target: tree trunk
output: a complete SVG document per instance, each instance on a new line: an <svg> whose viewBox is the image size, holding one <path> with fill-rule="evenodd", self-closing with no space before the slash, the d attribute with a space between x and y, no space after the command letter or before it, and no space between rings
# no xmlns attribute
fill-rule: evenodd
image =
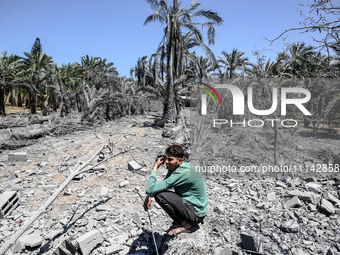
<svg viewBox="0 0 340 255"><path fill-rule="evenodd" d="M168 29L170 34L168 39L169 41L167 46L168 50L167 57L167 107L166 111L167 117L167 122L171 123L175 121L175 104L174 85L173 78L174 58L174 47L173 42L171 39L172 37L171 24Z"/></svg>
<svg viewBox="0 0 340 255"><path fill-rule="evenodd" d="M23 107L22 101L22 97L20 92L18 90L17 97L17 103L18 107Z"/></svg>
<svg viewBox="0 0 340 255"><path fill-rule="evenodd" d="M30 108L31 114L36 114L36 92L32 91L30 91Z"/></svg>
<svg viewBox="0 0 340 255"><path fill-rule="evenodd" d="M0 115L5 115L5 102L4 87L0 85Z"/></svg>

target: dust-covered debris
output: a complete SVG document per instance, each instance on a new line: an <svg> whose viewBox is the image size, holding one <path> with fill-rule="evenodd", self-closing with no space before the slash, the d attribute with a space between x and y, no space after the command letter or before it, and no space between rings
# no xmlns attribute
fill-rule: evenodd
<svg viewBox="0 0 340 255"><path fill-rule="evenodd" d="M20 204L0 221L0 247L30 219L32 213L36 211L66 179L77 165L82 165L104 144L109 141L114 141L127 133L137 134L112 146L113 154L130 148L130 152L103 162L107 155L102 155L97 170L85 172L79 178L73 179L64 191L30 227L11 248L8 254L74 254L82 252L86 254L156 254L148 214L143 209L141 200L134 191L136 187L144 191L148 177L158 154L173 142L182 140L172 131L168 131L172 137L166 139L162 137L163 130L152 125L146 126L142 123L146 121L151 123L161 116L155 115L144 115L131 118L123 118L97 125L62 131L57 136L54 132L39 138L24 148L10 150L5 146L0 154L0 193L11 191L17 192ZM208 215L194 233L182 233L173 239L164 234L173 222L154 201L150 211L157 248L160 254L245 254L252 247L252 252L260 254L316 254L335 254L340 251L340 234L339 230L340 210L339 198L340 184L339 178L322 175L304 176L285 174L281 176L248 176L210 174L205 173L209 204ZM235 165L246 162L254 162L267 157L263 152L243 147L245 140L250 138L240 137L236 131L221 138L233 142L234 146L224 151L212 151L204 157L224 155ZM319 162L319 158L315 157L315 151L303 151L300 146L296 153L286 153L285 161ZM27 151L27 158L25 162L8 162L8 153ZM129 162L137 161L142 168L132 172ZM166 171L163 167L157 174L158 181L164 176ZM300 145L304 148L313 148L309 141ZM10 132L25 128L19 125ZM45 121L36 125L48 125L49 122ZM258 143L264 142L256 135ZM181 132L185 132L186 127L182 127ZM182 141L188 138L184 134ZM83 240L91 240L88 244Z"/></svg>

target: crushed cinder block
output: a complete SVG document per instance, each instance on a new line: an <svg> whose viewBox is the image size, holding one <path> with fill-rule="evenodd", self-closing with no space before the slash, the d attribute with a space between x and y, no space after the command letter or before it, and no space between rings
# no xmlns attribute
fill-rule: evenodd
<svg viewBox="0 0 340 255"><path fill-rule="evenodd" d="M142 167L135 161L132 161L128 162L128 169L131 171L136 171L141 169Z"/></svg>
<svg viewBox="0 0 340 255"><path fill-rule="evenodd" d="M11 162L16 162L14 161L21 162L26 162L27 160L27 152L13 152L8 154L8 161Z"/></svg>
<svg viewBox="0 0 340 255"><path fill-rule="evenodd" d="M93 230L83 235L76 239L77 242L80 250L83 255L87 255L90 254L93 249L98 245L102 243L104 239L99 231L100 230Z"/></svg>
<svg viewBox="0 0 340 255"><path fill-rule="evenodd" d="M301 201L300 200L297 196L294 196L294 197L286 202L286 206L289 207L293 207L293 208L297 207L301 207L302 205Z"/></svg>
<svg viewBox="0 0 340 255"><path fill-rule="evenodd" d="M262 242L259 234L251 230L243 230L242 232L241 230L241 235L242 243L241 241L242 248L249 251L253 251L261 253L262 251Z"/></svg>
<svg viewBox="0 0 340 255"><path fill-rule="evenodd" d="M0 195L0 219L4 219L6 216L10 215L13 210L19 205L19 198L17 194L17 191L7 191Z"/></svg>
<svg viewBox="0 0 340 255"><path fill-rule="evenodd" d="M20 242L21 247L28 247L33 248L41 245L43 241L43 238L38 234L34 233L32 234L20 237L18 240L19 244Z"/></svg>
<svg viewBox="0 0 340 255"><path fill-rule="evenodd" d="M280 228L285 232L291 233L295 233L298 232L299 228L299 225L297 221L293 219L292 219L285 221L281 224Z"/></svg>
<svg viewBox="0 0 340 255"><path fill-rule="evenodd" d="M323 198L322 197L320 204L320 209L325 212L329 214L333 214L335 213L335 209L332 204L332 203Z"/></svg>

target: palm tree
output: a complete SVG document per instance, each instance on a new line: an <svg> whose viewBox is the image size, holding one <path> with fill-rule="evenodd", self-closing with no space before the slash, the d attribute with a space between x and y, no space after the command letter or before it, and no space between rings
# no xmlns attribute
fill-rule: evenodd
<svg viewBox="0 0 340 255"><path fill-rule="evenodd" d="M40 94L42 101L43 101L42 106L44 106L44 98L46 94L46 82L50 77L49 71L54 64L51 57L46 55L45 53L41 53L37 52L32 54L25 52L23 53L26 57L24 60L25 69L23 72L23 84L28 88L30 100L30 109L32 114L36 114L36 102L37 94L41 93Z"/></svg>
<svg viewBox="0 0 340 255"><path fill-rule="evenodd" d="M295 77L305 77L309 72L310 60L315 53L310 45L307 47L304 42L295 44L294 42L288 49L288 52L279 53L276 59L280 66L281 72L284 76Z"/></svg>
<svg viewBox="0 0 340 255"><path fill-rule="evenodd" d="M212 72L216 69L211 63L208 58L204 58L203 56L198 57L194 52L191 57L189 66L187 70L187 74L188 74L192 77L197 78L199 79L199 83L201 83L203 82L203 78L208 78L208 74Z"/></svg>
<svg viewBox="0 0 340 255"><path fill-rule="evenodd" d="M36 104L37 94L39 94L43 111L45 110L44 103L46 99L48 80L51 76L50 71L55 64L52 60L52 57L49 56L42 52L42 48L39 37L38 39L37 37L33 46L30 53L24 52L25 58L23 60L24 69L22 73L22 78L21 83L28 88L30 104L30 110L32 114L36 114Z"/></svg>
<svg viewBox="0 0 340 255"><path fill-rule="evenodd" d="M219 56L219 62L223 64L224 68L224 73L223 71L224 79L228 76L231 80L235 75L235 71L240 68L241 68L245 69L245 65L249 63L246 62L248 61L248 57L241 57L246 53L244 52L238 51L237 49L233 49L232 53L230 54L225 51L221 51L224 57Z"/></svg>
<svg viewBox="0 0 340 255"><path fill-rule="evenodd" d="M137 78L137 82L138 86L142 86L145 87L146 83L146 72L147 66L146 68L147 63L146 58L147 60L147 56L143 56L141 59L139 56L137 63L135 67L130 70L130 75L133 76L133 72L136 78Z"/></svg>
<svg viewBox="0 0 340 255"><path fill-rule="evenodd" d="M177 64L181 63L179 53L180 52L179 48L182 47L184 34L182 29L186 29L191 32L190 37L193 37L201 47L203 47L209 56L213 55L211 50L204 44L202 35L199 29L200 26L209 29L207 30L209 44L214 44L215 31L214 26L222 24L223 20L218 14L209 10L198 9L201 3L193 2L188 9L181 8L180 4L177 0L173 0L171 5L165 0L145 0L155 12L146 18L144 25L152 21L156 21L165 25L164 36L157 53L162 45L166 48L167 70L166 74L167 86L167 102L166 107L167 121L171 122L175 121L177 115L175 103L174 84L175 79L178 78L178 71ZM195 22L197 18L204 18L208 20L205 23Z"/></svg>
<svg viewBox="0 0 340 255"><path fill-rule="evenodd" d="M21 65L19 61L20 61L20 57L17 56L12 54L9 56L7 55L7 51L3 51L0 56L0 115L5 115L5 92L9 87L13 86L13 85L17 78L17 75Z"/></svg>

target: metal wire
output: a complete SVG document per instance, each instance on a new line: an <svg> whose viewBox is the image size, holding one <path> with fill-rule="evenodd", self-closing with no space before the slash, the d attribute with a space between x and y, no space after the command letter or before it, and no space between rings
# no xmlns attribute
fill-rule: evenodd
<svg viewBox="0 0 340 255"><path fill-rule="evenodd" d="M156 253L158 255L159 255L156 242L154 234L152 222L151 217L149 211L147 211L150 223L151 229L152 234L155 247ZM139 192L138 189L135 189L135 192L138 194L142 201L144 201L143 197L142 196Z"/></svg>

